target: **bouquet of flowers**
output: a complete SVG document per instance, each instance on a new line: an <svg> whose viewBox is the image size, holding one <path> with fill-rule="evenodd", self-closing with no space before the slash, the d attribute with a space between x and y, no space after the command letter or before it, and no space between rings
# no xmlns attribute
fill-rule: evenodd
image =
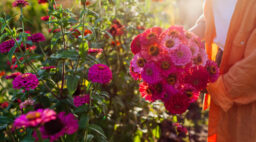
<svg viewBox="0 0 256 142"><path fill-rule="evenodd" d="M159 27L154 27L146 30L135 37L131 44L131 51L133 52L134 56L130 64L130 72L132 77L136 80L142 80L139 86L139 90L143 98L151 102L158 100L162 101L168 111L172 114L181 114L185 112L191 103L195 102L198 98L201 91L207 87L207 83L216 81L219 75L219 70L216 63L208 59L204 46L199 37L185 30L180 26L172 26L166 30Z"/></svg>

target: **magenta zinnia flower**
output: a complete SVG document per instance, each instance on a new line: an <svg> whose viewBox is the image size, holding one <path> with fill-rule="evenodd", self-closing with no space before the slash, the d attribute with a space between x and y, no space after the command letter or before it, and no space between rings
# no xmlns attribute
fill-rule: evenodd
<svg viewBox="0 0 256 142"><path fill-rule="evenodd" d="M8 40L6 41L1 43L0 46L0 51L1 53L5 53L9 52L11 48L15 45L15 41L13 40Z"/></svg>
<svg viewBox="0 0 256 142"><path fill-rule="evenodd" d="M136 36L133 40L131 44L131 51L134 53L132 54L136 54L140 52L141 48L140 37L141 39L141 34L140 34Z"/></svg>
<svg viewBox="0 0 256 142"><path fill-rule="evenodd" d="M186 95L180 94L174 94L176 95L171 95L168 100L164 102L165 108L172 114L181 114L185 112L189 106L190 102L189 104L189 99Z"/></svg>
<svg viewBox="0 0 256 142"><path fill-rule="evenodd" d="M39 82L36 76L37 75L35 75L31 73L24 73L26 74L22 74L18 76L13 80L12 85L13 83L13 88L17 89L24 88L26 90L34 89L38 86Z"/></svg>
<svg viewBox="0 0 256 142"><path fill-rule="evenodd" d="M163 76L167 75L171 72L173 72L176 68L173 64L171 60L170 56L166 55L162 55L156 63L157 63L157 64L160 69L160 71Z"/></svg>
<svg viewBox="0 0 256 142"><path fill-rule="evenodd" d="M45 123L40 127L40 131L43 139L48 139L51 141L49 142L53 142L55 141L62 136L63 136L66 134L70 135L74 133L78 130L79 124L78 126L78 121L72 113L65 115L65 112L60 112L55 119L53 119ZM35 131L33 134L33 137L35 137L37 141L38 139Z"/></svg>
<svg viewBox="0 0 256 142"><path fill-rule="evenodd" d="M36 127L41 125L45 123L50 121L51 120L56 119L56 115L55 111L54 111L50 109L39 109L35 111L31 111L26 114L23 114L16 118L14 122L14 126L15 128L28 127Z"/></svg>
<svg viewBox="0 0 256 142"><path fill-rule="evenodd" d="M183 45L180 46L180 47L175 50L171 53L171 58L173 63L178 66L183 66L191 62L192 53L191 52L189 48Z"/></svg>
<svg viewBox="0 0 256 142"><path fill-rule="evenodd" d="M132 67L134 72L141 74L142 71L144 66L145 66L146 62L146 61L143 57L142 58L140 54L136 54L131 61L131 67Z"/></svg>
<svg viewBox="0 0 256 142"><path fill-rule="evenodd" d="M192 85L188 84L184 84L181 89L181 91L183 94L188 96L189 98L189 102L191 103L195 102L198 98L200 94L200 92L195 89Z"/></svg>
<svg viewBox="0 0 256 142"><path fill-rule="evenodd" d="M33 35L28 37L28 40L31 40L33 42L42 42L46 40L44 35L41 33L35 33L37 34L33 34Z"/></svg>
<svg viewBox="0 0 256 142"><path fill-rule="evenodd" d="M26 0L15 0L12 4L13 7L24 7L29 4L28 3Z"/></svg>
<svg viewBox="0 0 256 142"><path fill-rule="evenodd" d="M154 84L162 80L162 79L159 68L158 67L155 63L151 62L147 62L149 63L145 63L147 64L145 65L141 75L143 80L148 83L150 84Z"/></svg>
<svg viewBox="0 0 256 142"><path fill-rule="evenodd" d="M219 69L217 65L214 61L208 60L205 67L206 67L207 70L209 74L209 80L210 82L214 82L218 79L219 75Z"/></svg>
<svg viewBox="0 0 256 142"><path fill-rule="evenodd" d="M192 67L186 74L184 78L184 82L192 85L197 91L201 91L201 90L206 88L208 82L209 74L205 68L201 66L194 66L196 67Z"/></svg>
<svg viewBox="0 0 256 142"><path fill-rule="evenodd" d="M90 68L88 72L88 79L92 81L93 82L95 82L103 84L109 83L112 79L112 73L108 66L107 66L103 64L96 64L91 67Z"/></svg>
<svg viewBox="0 0 256 142"><path fill-rule="evenodd" d="M74 95L73 102L76 107L82 106L84 104L89 104L90 102L90 95L86 94L83 95L75 96Z"/></svg>

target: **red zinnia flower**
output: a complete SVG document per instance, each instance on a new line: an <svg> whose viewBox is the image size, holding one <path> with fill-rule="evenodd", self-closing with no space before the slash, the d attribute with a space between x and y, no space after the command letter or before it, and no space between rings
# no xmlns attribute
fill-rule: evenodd
<svg viewBox="0 0 256 142"><path fill-rule="evenodd" d="M24 7L29 4L28 3L26 0L15 0L12 4L13 7Z"/></svg>

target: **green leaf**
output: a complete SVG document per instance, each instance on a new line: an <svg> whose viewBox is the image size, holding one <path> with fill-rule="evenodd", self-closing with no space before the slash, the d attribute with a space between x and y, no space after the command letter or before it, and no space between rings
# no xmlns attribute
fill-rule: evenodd
<svg viewBox="0 0 256 142"><path fill-rule="evenodd" d="M0 124L7 124L12 122L13 121L9 118L5 116L0 116Z"/></svg>
<svg viewBox="0 0 256 142"><path fill-rule="evenodd" d="M10 62L12 59L12 57L17 47L16 42L15 44L10 50L8 54L8 58Z"/></svg>
<svg viewBox="0 0 256 142"><path fill-rule="evenodd" d="M21 142L34 142L35 140L31 135L30 136L26 136Z"/></svg>
<svg viewBox="0 0 256 142"><path fill-rule="evenodd" d="M88 126L89 121L89 117L85 114L83 114L80 119L79 122L79 128L84 129Z"/></svg>
<svg viewBox="0 0 256 142"><path fill-rule="evenodd" d="M92 134L88 134L86 142L91 142L93 140L94 136Z"/></svg>
<svg viewBox="0 0 256 142"><path fill-rule="evenodd" d="M89 130L93 131L100 135L101 136L106 139L106 137L102 128L99 126L95 124L90 124L88 128L89 128Z"/></svg>
<svg viewBox="0 0 256 142"><path fill-rule="evenodd" d="M78 84L79 79L80 77L76 75L69 75L67 78L67 87L70 95L71 95L76 91Z"/></svg>
<svg viewBox="0 0 256 142"><path fill-rule="evenodd" d="M52 55L51 58L58 59L69 59L74 60L78 58L78 56L79 56L77 51L73 50L66 50L62 51L56 54L57 55Z"/></svg>

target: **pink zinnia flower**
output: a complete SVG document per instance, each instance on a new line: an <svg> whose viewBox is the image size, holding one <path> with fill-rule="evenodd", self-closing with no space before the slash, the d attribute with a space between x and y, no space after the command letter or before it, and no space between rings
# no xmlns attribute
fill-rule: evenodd
<svg viewBox="0 0 256 142"><path fill-rule="evenodd" d="M35 111L31 111L26 114L23 114L16 118L14 122L14 126L15 128L28 127L36 127L41 125L45 123L50 121L51 120L56 119L56 115L55 111L54 111L50 109L39 109Z"/></svg>
<svg viewBox="0 0 256 142"><path fill-rule="evenodd" d="M164 102L165 108L172 114L181 114L185 112L189 106L190 105L189 100L189 99L186 95L180 94L174 94L176 95L171 95L168 99L168 100Z"/></svg>
<svg viewBox="0 0 256 142"><path fill-rule="evenodd" d="M12 73L11 75L6 76L6 79L14 79L18 76L22 74L23 73L18 72L14 72L16 73Z"/></svg>
<svg viewBox="0 0 256 142"><path fill-rule="evenodd" d="M141 82L139 85L139 91L142 97L147 101L152 102L152 92L149 86L146 82Z"/></svg>
<svg viewBox="0 0 256 142"><path fill-rule="evenodd" d="M191 62L192 53L191 52L189 48L183 45L180 46L180 47L174 50L171 54L171 58L173 63L178 66L184 66L189 63Z"/></svg>
<svg viewBox="0 0 256 142"><path fill-rule="evenodd" d="M184 84L181 89L181 91L183 94L188 96L189 98L189 102L192 103L194 102L199 98L200 92L195 89L192 85L188 84Z"/></svg>
<svg viewBox="0 0 256 142"><path fill-rule="evenodd" d="M26 108L28 106L33 106L35 102L35 100L28 98L30 99L25 100L25 101L20 103L19 105L20 109Z"/></svg>
<svg viewBox="0 0 256 142"><path fill-rule="evenodd" d="M13 80L12 85L13 83L13 88L17 89L24 88L26 90L34 89L38 86L39 82L36 76L37 75L35 75L31 73L24 73L26 74L22 74L18 76Z"/></svg>
<svg viewBox="0 0 256 142"><path fill-rule="evenodd" d="M158 27L154 27L149 29L148 29L141 34L140 40L141 44L146 45L152 44L153 43L158 42L160 34L162 33L162 28Z"/></svg>
<svg viewBox="0 0 256 142"><path fill-rule="evenodd" d="M65 114L65 112L60 112L55 119L53 119L45 123L40 127L40 131L43 139L48 139L51 141L49 142L53 142L55 141L66 134L70 135L74 133L78 130L79 124L78 126L78 121L72 113ZM34 130L33 137L35 137L37 141L38 140L37 136L35 131Z"/></svg>
<svg viewBox="0 0 256 142"><path fill-rule="evenodd" d="M141 79L141 75L140 74L133 71L133 68L130 64L129 70L130 68L130 74L134 80L140 80Z"/></svg>
<svg viewBox="0 0 256 142"><path fill-rule="evenodd" d="M43 70L47 70L54 69L57 67L55 66L45 66L40 68Z"/></svg>
<svg viewBox="0 0 256 142"><path fill-rule="evenodd" d="M33 42L42 42L46 40L43 34L41 33L37 33L35 34L31 35L33 36L28 37L28 40L31 40Z"/></svg>
<svg viewBox="0 0 256 142"><path fill-rule="evenodd" d="M1 43L0 46L0 51L1 53L5 53L9 52L11 48L15 45L15 41L13 40L8 40L6 41Z"/></svg>
<svg viewBox="0 0 256 142"><path fill-rule="evenodd" d="M197 66L193 67L186 73L184 78L184 82L192 85L197 91L201 91L201 90L206 88L208 82L209 74L206 69L207 68L205 68L201 66Z"/></svg>
<svg viewBox="0 0 256 142"><path fill-rule="evenodd" d="M140 52L141 48L140 37L141 39L141 34L140 34L136 36L133 40L131 44L131 50L133 54L136 54Z"/></svg>
<svg viewBox="0 0 256 142"><path fill-rule="evenodd" d="M153 84L157 83L162 80L162 79L159 68L158 67L155 63L151 62L147 62L149 63L145 63L147 64L145 65L141 75L143 80L148 83L151 84Z"/></svg>
<svg viewBox="0 0 256 142"><path fill-rule="evenodd" d="M38 0L38 2L39 4L48 3L48 0Z"/></svg>
<svg viewBox="0 0 256 142"><path fill-rule="evenodd" d="M210 82L214 82L218 79L219 75L219 69L217 65L214 61L208 60L205 67L207 70L209 74L209 80Z"/></svg>
<svg viewBox="0 0 256 142"><path fill-rule="evenodd" d="M143 57L142 58L140 54L136 54L131 61L131 65L132 67L134 72L141 74L142 71L144 66L145 66L146 62L146 61Z"/></svg>
<svg viewBox="0 0 256 142"><path fill-rule="evenodd" d="M193 64L198 65L206 66L205 65L208 59L208 57L205 50L201 48L199 48L199 52L197 56L195 57L193 57L192 61L193 59Z"/></svg>
<svg viewBox="0 0 256 142"><path fill-rule="evenodd" d="M82 106L84 104L89 104L90 102L90 95L88 94L83 94L85 95L74 96L73 101L74 105L77 107Z"/></svg>
<svg viewBox="0 0 256 142"><path fill-rule="evenodd" d="M174 70L170 72L169 73L164 75L163 80L163 81L169 85L173 86L173 87L177 85L179 82L181 78L180 75L181 77L181 73L176 70Z"/></svg>
<svg viewBox="0 0 256 142"><path fill-rule="evenodd" d="M28 3L26 0L15 0L12 4L13 7L24 7L29 4Z"/></svg>
<svg viewBox="0 0 256 142"><path fill-rule="evenodd" d="M93 82L95 82L103 84L109 83L112 79L112 73L108 66L107 66L103 64L96 64L91 67L90 68L88 72L88 79L92 81Z"/></svg>
<svg viewBox="0 0 256 142"><path fill-rule="evenodd" d="M175 71L176 69L176 68L173 64L171 60L170 56L166 55L162 55L159 59L160 60L156 61L157 64L160 69L161 74L164 76L168 75L169 73Z"/></svg>

